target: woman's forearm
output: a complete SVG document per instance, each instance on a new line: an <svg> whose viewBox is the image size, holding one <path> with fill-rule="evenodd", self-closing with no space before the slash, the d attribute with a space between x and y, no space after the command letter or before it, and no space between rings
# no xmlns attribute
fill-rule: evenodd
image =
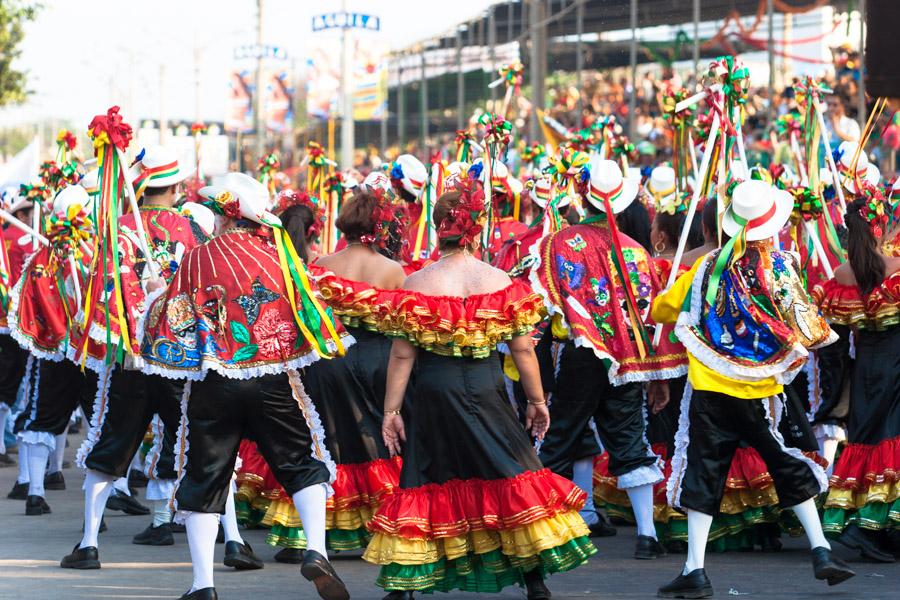
<svg viewBox="0 0 900 600"><path fill-rule="evenodd" d="M404 340L395 340L392 345L387 374L384 410L385 414L398 411L402 408L404 398L407 386L415 360L416 353L414 347Z"/></svg>
<svg viewBox="0 0 900 600"><path fill-rule="evenodd" d="M531 340L526 336L520 336L510 341L509 346L513 360L519 373L521 382L528 401L534 403L543 402L544 396L538 361Z"/></svg>

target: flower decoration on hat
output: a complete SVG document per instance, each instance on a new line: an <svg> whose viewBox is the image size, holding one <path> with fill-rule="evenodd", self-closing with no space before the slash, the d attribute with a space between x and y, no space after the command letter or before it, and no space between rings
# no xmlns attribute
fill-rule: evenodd
<svg viewBox="0 0 900 600"><path fill-rule="evenodd" d="M395 230L394 224L400 220L404 207L393 204L391 196L381 189L372 189L371 194L375 196L377 200L373 209L372 218L372 232L360 236L360 243L381 250L387 249Z"/></svg>
<svg viewBox="0 0 900 600"><path fill-rule="evenodd" d="M200 203L216 213L233 219L237 219L241 218L240 201L235 195L228 191L223 191L210 200L206 200Z"/></svg>
<svg viewBox="0 0 900 600"><path fill-rule="evenodd" d="M681 193L672 194L658 199L657 206L657 212L672 215L686 212L692 193L691 191L687 190Z"/></svg>
<svg viewBox="0 0 900 600"><path fill-rule="evenodd" d="M465 182L459 182L455 188L460 194L459 203L451 209L438 228L438 239L450 242L455 242L461 247L466 247L473 243L481 234L487 217L485 206L485 193L480 181L475 178Z"/></svg>
<svg viewBox="0 0 900 600"><path fill-rule="evenodd" d="M324 210L317 199L304 191L298 191L288 188L283 190L277 195L274 206L272 210L273 214L280 217L286 210L294 206L305 206L313 213L313 220L306 232L306 236L311 239L315 239L319 237L325 224L326 218Z"/></svg>

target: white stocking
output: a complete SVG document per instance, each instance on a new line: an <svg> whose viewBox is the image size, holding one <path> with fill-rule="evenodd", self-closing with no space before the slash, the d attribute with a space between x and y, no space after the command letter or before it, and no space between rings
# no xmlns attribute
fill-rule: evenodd
<svg viewBox="0 0 900 600"><path fill-rule="evenodd" d="M0 454L6 454L7 451L5 443L5 437L7 417L10 411L9 406L4 403L0 403Z"/></svg>
<svg viewBox="0 0 900 600"><path fill-rule="evenodd" d="M837 439L831 438L820 440L820 453L823 458L828 461L828 466L826 469L826 474L829 478L832 474L834 466L834 461L838 446L840 441Z"/></svg>
<svg viewBox="0 0 900 600"><path fill-rule="evenodd" d="M811 548L824 547L830 549L831 547L824 535L818 512L813 499L811 498L791 508L803 526L810 543Z"/></svg>
<svg viewBox="0 0 900 600"><path fill-rule="evenodd" d="M29 490L28 495L34 495L43 497L45 493L43 481L50 452L50 448L44 444L34 444L22 442L22 446L29 446L28 450Z"/></svg>
<svg viewBox="0 0 900 600"><path fill-rule="evenodd" d="M244 545L244 541L240 533L236 519L236 514L234 498L234 486L233 482L229 484L229 493L227 494L225 515L221 517L221 522L224 532L225 542L234 541Z"/></svg>
<svg viewBox="0 0 900 600"><path fill-rule="evenodd" d="M172 519L172 513L170 508L168 499L152 501L153 511L153 520L152 524L153 528L170 523Z"/></svg>
<svg viewBox="0 0 900 600"><path fill-rule="evenodd" d="M653 519L653 484L646 484L634 487L625 489L631 503L637 526L637 534L651 537L657 540L657 536Z"/></svg>
<svg viewBox="0 0 900 600"><path fill-rule="evenodd" d="M130 490L128 486L128 481L127 477L121 477L116 479L112 482L115 490L119 493L129 496L131 496Z"/></svg>
<svg viewBox="0 0 900 600"><path fill-rule="evenodd" d="M66 445L68 428L67 424L66 430L62 433L56 436L56 446L50 457L48 472L53 473L61 471Z"/></svg>
<svg viewBox="0 0 900 600"><path fill-rule="evenodd" d="M112 489L113 477L92 469L87 469L84 487L84 533L79 548L98 547L98 535L106 503Z"/></svg>
<svg viewBox="0 0 900 600"><path fill-rule="evenodd" d="M292 496L295 507L299 514L307 541L307 549L316 551L327 558L325 517L326 515L325 506L327 494L325 484L316 484L302 489Z"/></svg>
<svg viewBox="0 0 900 600"><path fill-rule="evenodd" d="M592 525L598 522L599 518L596 512L593 496L593 456L575 461L573 468L573 482L583 491L587 494L587 500L584 506L579 513L587 525Z"/></svg>
<svg viewBox="0 0 900 600"><path fill-rule="evenodd" d="M20 441L18 445L19 449L19 471L17 479L17 483L21 484L28 483L30 480L28 458L28 444Z"/></svg>
<svg viewBox="0 0 900 600"><path fill-rule="evenodd" d="M705 552L710 529L713 519L712 515L708 515L698 511L687 509L688 531L688 551L683 574L687 575L693 570L704 568Z"/></svg>
<svg viewBox="0 0 900 600"><path fill-rule="evenodd" d="M190 592L205 588L214 587L213 571L215 542L218 530L219 516L215 514L192 512L185 519L186 532L191 556L193 571L193 582Z"/></svg>

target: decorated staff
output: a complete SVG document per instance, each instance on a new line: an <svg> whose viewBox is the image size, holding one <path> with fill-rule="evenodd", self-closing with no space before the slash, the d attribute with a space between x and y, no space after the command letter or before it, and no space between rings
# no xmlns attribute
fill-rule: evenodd
<svg viewBox="0 0 900 600"><path fill-rule="evenodd" d="M814 113L819 133L825 152L827 162L831 171L842 212L846 211L846 203L840 183L841 179L834 160L828 135L821 109L819 94L833 92L822 83L808 76L806 79L794 86L796 100L802 108L806 107L806 117Z"/></svg>
<svg viewBox="0 0 900 600"><path fill-rule="evenodd" d="M207 126L202 122L197 121L191 125L191 134L194 138L195 160L195 176L198 181L202 181L201 162L201 136L206 134L208 130Z"/></svg>
<svg viewBox="0 0 900 600"><path fill-rule="evenodd" d="M524 65L520 62L515 62L499 69L499 78L489 84L490 89L505 83L505 94L500 114L504 116L507 114L508 107L513 95L519 96L521 92L521 87L523 80Z"/></svg>
<svg viewBox="0 0 900 600"><path fill-rule="evenodd" d="M337 243L339 236L339 232L336 227L337 218L342 204L345 187L345 179L343 174L339 172L334 172L327 177L324 185L327 196L326 205L326 223L327 225L323 242L324 249L328 252L333 252Z"/></svg>
<svg viewBox="0 0 900 600"><path fill-rule="evenodd" d="M580 217L584 217L585 212L580 199L581 195L576 187L582 187L587 183L590 173L588 167L590 160L590 154L569 148L564 148L550 160L550 164L545 171L555 182L560 193L565 192L574 202L574 206Z"/></svg>
<svg viewBox="0 0 900 600"><path fill-rule="evenodd" d="M456 147L456 162L471 163L475 157L475 152L482 153L483 149L475 140L473 134L467 130L457 130L455 139Z"/></svg>
<svg viewBox="0 0 900 600"><path fill-rule="evenodd" d="M483 249L486 261L490 263L490 235L493 230L492 181L493 160L500 160L500 156L504 153L510 142L512 126L510 122L498 115L490 113L484 113L479 118L478 123L484 127L484 163L486 171L485 200L488 213L488 219L487 224L483 231Z"/></svg>
<svg viewBox="0 0 900 600"><path fill-rule="evenodd" d="M730 55L718 57L709 66L708 77L712 80L721 84L726 118L734 129L733 133L737 143L740 158L744 166L743 178L747 178L749 168L741 129L745 104L749 87L749 71L738 58ZM728 140L726 144L726 151L723 157L727 164L731 164L731 144L734 140Z"/></svg>
<svg viewBox="0 0 900 600"><path fill-rule="evenodd" d="M267 186L270 196L275 196L275 181L276 175L281 165L279 158L276 153L270 153L260 158L257 165L258 178L260 182Z"/></svg>
<svg viewBox="0 0 900 600"><path fill-rule="evenodd" d="M675 110L678 103L686 98L687 93L684 89L675 91L669 89L661 98L661 105L666 120L673 130L672 147L672 165L676 175L675 184L679 196L686 190L688 179L688 163L690 162L696 179L697 168L693 151L692 137L690 132L693 115L693 107L688 107L679 111Z"/></svg>

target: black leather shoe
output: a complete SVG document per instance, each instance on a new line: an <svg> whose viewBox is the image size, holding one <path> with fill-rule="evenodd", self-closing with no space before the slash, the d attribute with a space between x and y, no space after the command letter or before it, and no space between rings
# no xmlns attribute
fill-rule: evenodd
<svg viewBox="0 0 900 600"><path fill-rule="evenodd" d="M128 486L131 488L141 488L146 487L148 483L148 479L144 473L138 470L131 469L128 474Z"/></svg>
<svg viewBox="0 0 900 600"><path fill-rule="evenodd" d="M596 513L599 520L595 523L589 526L589 537L611 537L617 535L617 530L608 519L606 516L600 513Z"/></svg>
<svg viewBox="0 0 900 600"><path fill-rule="evenodd" d="M658 589L657 596L663 598L678 598L693 599L708 598L713 596L713 589L710 581L705 572L705 569L701 568L692 571L686 575L680 574L670 583Z"/></svg>
<svg viewBox="0 0 900 600"><path fill-rule="evenodd" d="M829 586L836 585L854 576L855 572L843 561L840 558L833 556L830 549L823 547L817 547L812 550L812 559L815 578L821 580L827 580Z"/></svg>
<svg viewBox="0 0 900 600"><path fill-rule="evenodd" d="M28 497L29 483L20 483L16 482L13 487L11 491L7 495L7 499L20 500L24 500Z"/></svg>
<svg viewBox="0 0 900 600"><path fill-rule="evenodd" d="M150 515L150 509L140 503L131 496L114 490L110 495L106 504L106 508L110 510L121 511L129 515Z"/></svg>
<svg viewBox="0 0 900 600"><path fill-rule="evenodd" d="M79 548L79 544L76 545L73 552L62 559L60 565L61 568L77 569L84 570L101 568L101 564L99 560L99 555L98 548L93 546L83 548Z"/></svg>
<svg viewBox="0 0 900 600"><path fill-rule="evenodd" d="M174 539L167 523L156 527L151 524L145 530L137 534L133 538L132 543L139 545L162 546L169 546L174 544Z"/></svg>
<svg viewBox="0 0 900 600"><path fill-rule="evenodd" d="M552 594L545 584L543 578L538 570L533 570L524 574L524 578L526 586L527 600L551 600Z"/></svg>
<svg viewBox="0 0 900 600"><path fill-rule="evenodd" d="M66 489L65 481L61 470L56 472L46 474L44 478L44 486L46 490L62 491Z"/></svg>
<svg viewBox="0 0 900 600"><path fill-rule="evenodd" d="M313 582L320 597L324 600L349 600L349 593L341 580L326 557L314 550L306 550L301 570L302 576L309 581Z"/></svg>
<svg viewBox="0 0 900 600"><path fill-rule="evenodd" d="M649 536L638 535L637 539L634 557L642 560L655 559L666 555L667 552L664 546L657 540Z"/></svg>
<svg viewBox="0 0 900 600"><path fill-rule="evenodd" d="M214 587L200 589L193 592L188 592L181 596L180 600L218 600L218 596Z"/></svg>
<svg viewBox="0 0 900 600"><path fill-rule="evenodd" d="M26 499L26 515L31 516L37 516L51 513L51 509L43 497L35 495L29 495Z"/></svg>
<svg viewBox="0 0 900 600"><path fill-rule="evenodd" d="M186 528L184 524L180 524L173 521L169 523L169 528L172 533L186 533Z"/></svg>
<svg viewBox="0 0 900 600"><path fill-rule="evenodd" d="M303 550L298 548L283 548L274 555L274 560L277 562L287 564L302 564L304 556Z"/></svg>
<svg viewBox="0 0 900 600"><path fill-rule="evenodd" d="M861 529L856 524L851 524L846 528L837 541L847 547L860 550L862 556L873 561L885 563L892 563L896 560L893 555L880 548L877 542L872 535Z"/></svg>
<svg viewBox="0 0 900 600"><path fill-rule="evenodd" d="M8 453L0 453L0 468L7 467L11 467L16 466L15 460L10 457Z"/></svg>
<svg viewBox="0 0 900 600"><path fill-rule="evenodd" d="M413 595L414 592L410 590L392 590L381 599L384 600L413 600L414 596Z"/></svg>
<svg viewBox="0 0 900 600"><path fill-rule="evenodd" d="M257 557L248 543L241 544L235 541L228 541L225 545L225 551L224 564L237 570L249 570L262 569L264 566L263 562Z"/></svg>

